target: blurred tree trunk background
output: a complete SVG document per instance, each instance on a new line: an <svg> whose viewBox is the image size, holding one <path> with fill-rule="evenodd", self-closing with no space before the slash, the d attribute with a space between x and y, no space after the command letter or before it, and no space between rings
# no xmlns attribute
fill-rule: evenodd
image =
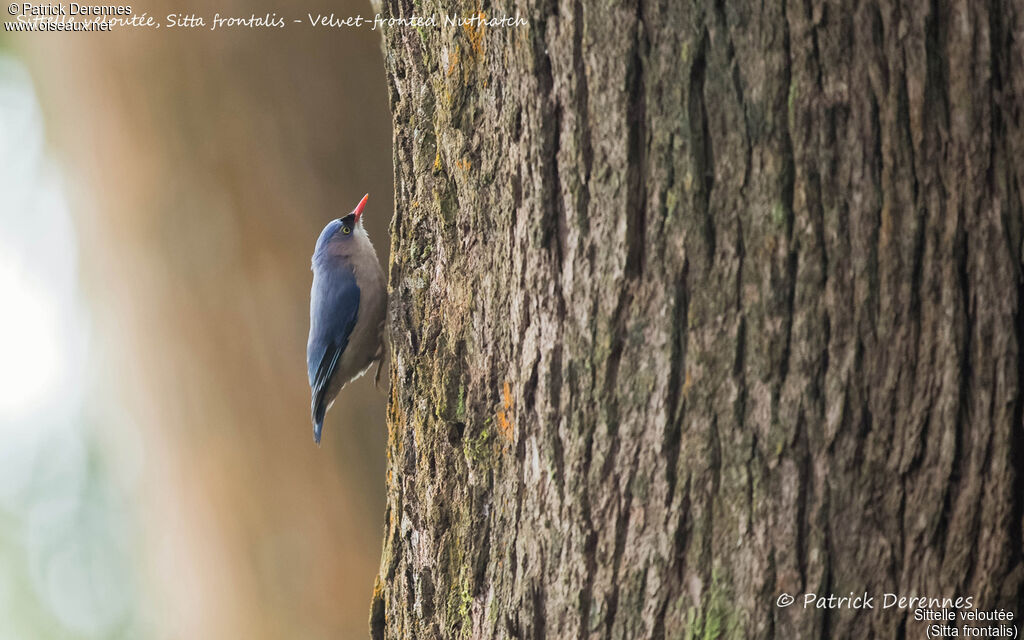
<svg viewBox="0 0 1024 640"><path fill-rule="evenodd" d="M122 29L110 34L21 34L9 40L30 66L46 113L52 146L64 156L81 243L81 263L95 327L93 374L96 383L94 408L142 508L141 564L148 579L152 631L159 638L365 638L368 598L379 558L381 516L384 506L385 394L373 391L370 379L345 392L328 422L322 450L312 445L305 357L310 281L309 260L318 232L328 220L350 210L367 190L372 194L365 220L378 247L385 248L392 203L390 136L379 35L367 30L314 30L290 23L286 29L208 29L213 14L245 16L274 12L306 20L306 13L367 14L369 4L313 1L291 9L261 1L255 5L225 0L205 8L160 1L132 7L163 22L169 12L193 11L207 17L206 29Z"/></svg>
<svg viewBox="0 0 1024 640"><path fill-rule="evenodd" d="M493 3L385 0L386 15L523 15L528 27L387 28L384 53L394 125L396 212L392 227L393 351L386 534L371 619L374 638L700 638L924 637L910 610L881 610L881 595L973 597L975 607L1019 609L1022 598L1022 507L1024 503L1022 205L1024 170L1024 14L1015 2L830 2L512 1ZM874 610L778 608L778 594L866 592L879 595Z"/></svg>

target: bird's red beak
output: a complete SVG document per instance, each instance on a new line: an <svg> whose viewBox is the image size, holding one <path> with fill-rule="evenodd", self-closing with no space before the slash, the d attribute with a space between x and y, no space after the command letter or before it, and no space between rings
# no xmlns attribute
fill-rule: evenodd
<svg viewBox="0 0 1024 640"><path fill-rule="evenodd" d="M369 194L366 194L361 200L353 211L357 223L360 221L363 210L369 198Z"/></svg>

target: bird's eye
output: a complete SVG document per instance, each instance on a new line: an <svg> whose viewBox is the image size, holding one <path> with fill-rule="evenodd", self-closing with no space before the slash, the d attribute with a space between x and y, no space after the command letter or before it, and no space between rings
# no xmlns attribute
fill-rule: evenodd
<svg viewBox="0 0 1024 640"><path fill-rule="evenodd" d="M351 232L351 228L347 226L343 226L342 229L342 233L348 236Z"/></svg>

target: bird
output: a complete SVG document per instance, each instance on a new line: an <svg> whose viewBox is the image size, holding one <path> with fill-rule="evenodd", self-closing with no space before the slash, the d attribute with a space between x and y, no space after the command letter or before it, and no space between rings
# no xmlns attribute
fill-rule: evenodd
<svg viewBox="0 0 1024 640"><path fill-rule="evenodd" d="M307 365L311 396L311 413L314 441L319 447L326 412L332 405L342 387L364 374L376 362L378 381L383 357L387 297L386 278L362 221L363 212L369 197L367 193L350 213L329 222L319 235L311 261L313 277L310 300L310 328L307 346Z"/></svg>

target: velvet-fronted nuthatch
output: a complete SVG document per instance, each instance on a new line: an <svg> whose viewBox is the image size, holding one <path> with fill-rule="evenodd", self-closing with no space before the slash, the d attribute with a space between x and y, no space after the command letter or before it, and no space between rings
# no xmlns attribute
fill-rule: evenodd
<svg viewBox="0 0 1024 640"><path fill-rule="evenodd" d="M314 440L319 445L325 414L344 385L360 376L376 361L378 378L383 354L383 338L387 301L386 280L375 251L363 226L361 218L368 199L367 193L351 213L327 224L318 238L312 258L313 281L311 290L310 329L307 347L308 376L312 394L311 407Z"/></svg>

